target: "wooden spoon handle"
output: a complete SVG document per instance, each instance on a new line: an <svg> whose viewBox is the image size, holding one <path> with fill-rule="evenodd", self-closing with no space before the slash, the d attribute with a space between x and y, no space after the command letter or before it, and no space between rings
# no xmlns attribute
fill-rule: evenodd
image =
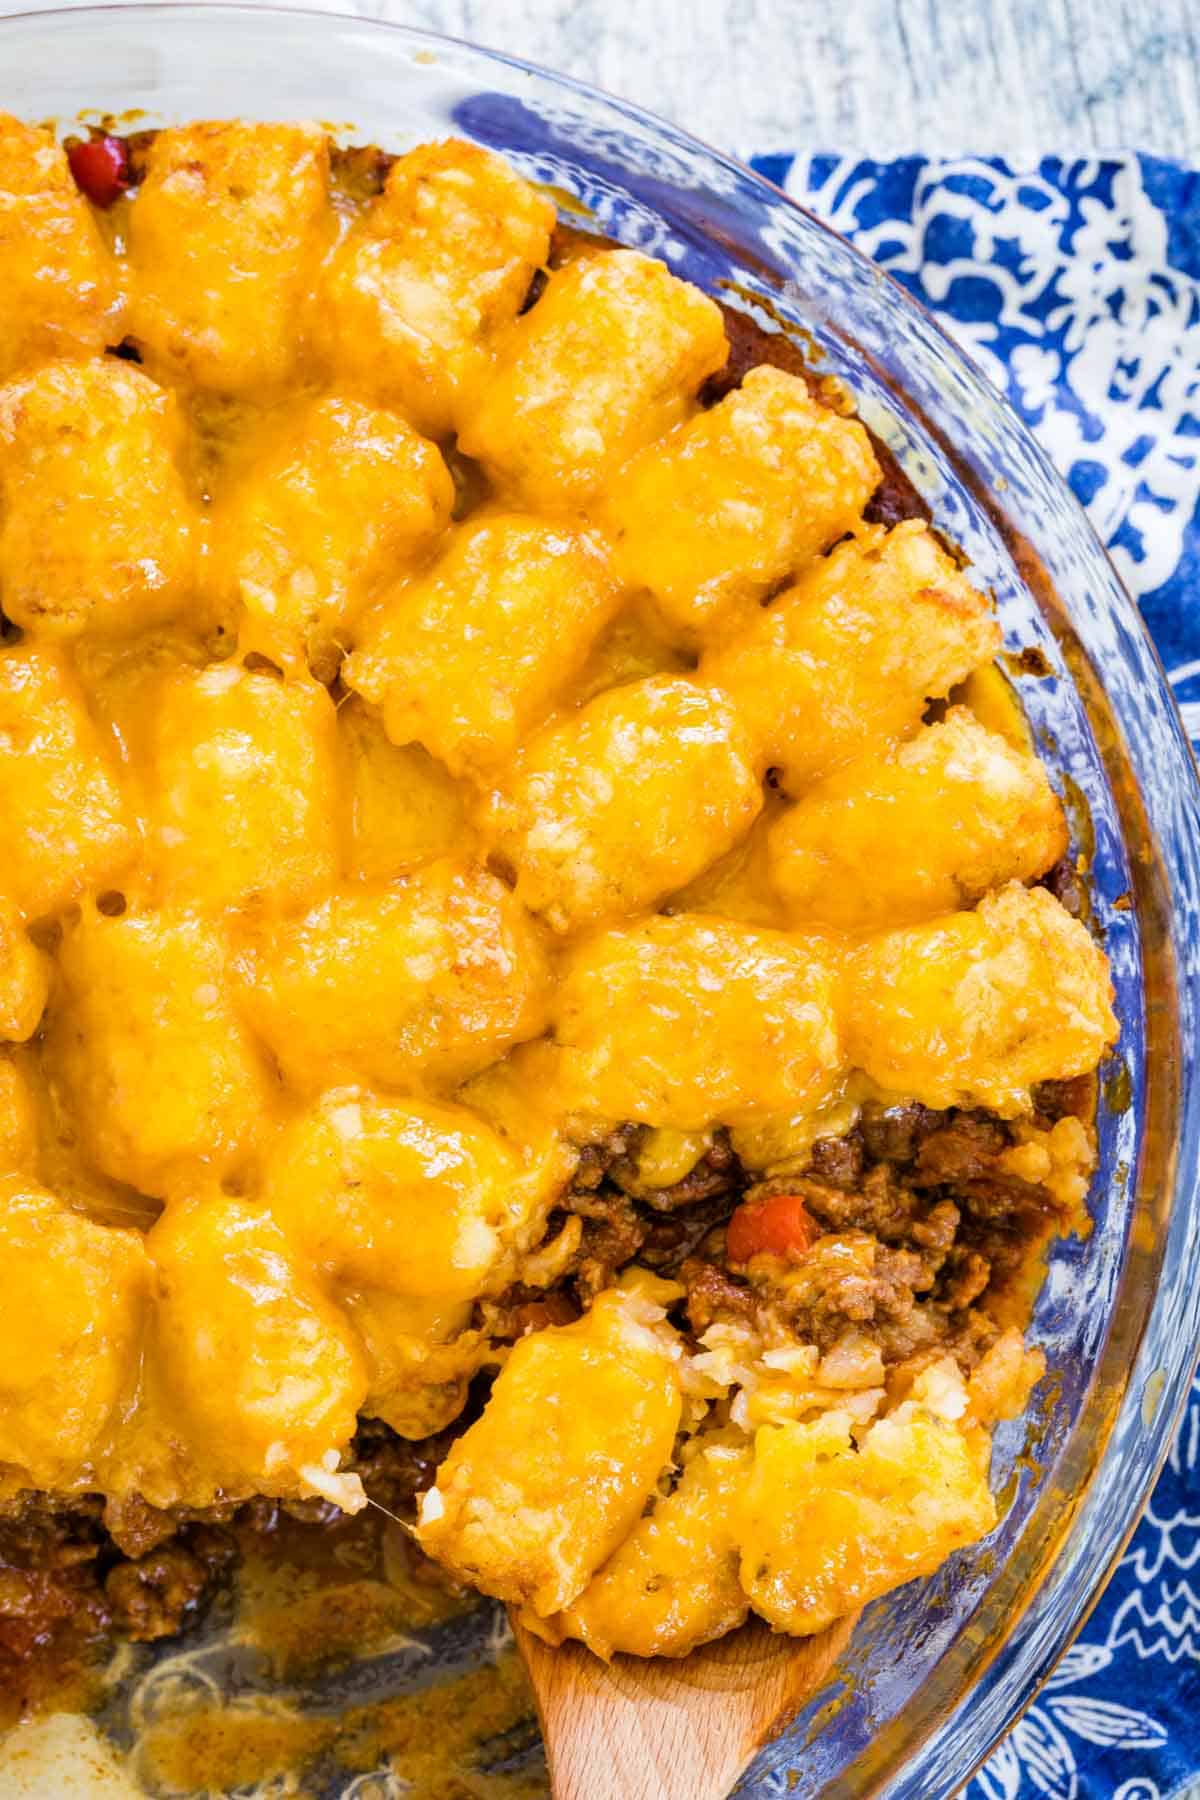
<svg viewBox="0 0 1200 1800"><path fill-rule="evenodd" d="M753 1624L679 1662L621 1657L606 1665L575 1643L552 1649L513 1620L513 1629L535 1692L546 1746L554 1800L724 1800L759 1748L782 1730L806 1699L821 1684L851 1634L855 1620L847 1618L816 1638L790 1641Z"/></svg>

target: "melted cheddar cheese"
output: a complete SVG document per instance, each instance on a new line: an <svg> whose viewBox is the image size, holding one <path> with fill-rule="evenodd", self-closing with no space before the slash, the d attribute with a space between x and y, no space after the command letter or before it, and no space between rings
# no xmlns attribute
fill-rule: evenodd
<svg viewBox="0 0 1200 1800"><path fill-rule="evenodd" d="M479 1374L495 1378L420 1501L419 1542L455 1576L522 1608L534 1628L612 1653L681 1655L758 1611L780 1630L812 1632L989 1530L988 1424L1022 1399L1040 1366L1010 1329L972 1379L924 1354L898 1375L860 1332L821 1352L786 1325L836 1280L881 1281L873 1241L848 1230L744 1259L755 1322L683 1331L680 1285L636 1268L594 1281L592 1216L562 1202L602 1149L641 1202L735 1144L748 1180L853 1124L865 1096L986 1109L1015 1120L1005 1175L1084 1193L1092 1152L1086 1124L1037 1114L1035 1085L1091 1072L1117 1032L1104 954L1037 880L1067 849L1063 809L1028 745L971 712L1001 638L993 610L923 522L865 523L880 471L864 427L825 406L798 376L763 366L706 405L729 350L718 305L646 254L589 243L552 258L553 203L488 151L455 141L410 150L367 196L342 186L319 127L198 122L153 134L105 231L49 133L0 118L0 787L6 824L0 914L0 1485L199 1508L260 1495L364 1505L352 1444L362 1415L420 1439L456 1421ZM570 1274L577 1300L557 1324L549 1300ZM511 1307L533 1309L524 1335L495 1327Z"/></svg>

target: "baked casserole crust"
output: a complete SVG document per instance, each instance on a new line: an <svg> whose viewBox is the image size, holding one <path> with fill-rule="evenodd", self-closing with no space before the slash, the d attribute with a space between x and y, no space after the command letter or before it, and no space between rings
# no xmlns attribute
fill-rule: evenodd
<svg viewBox="0 0 1200 1800"><path fill-rule="evenodd" d="M407 1505L418 1545L453 1578L510 1603L542 1635L612 1653L679 1656L757 1614L782 1632L812 1634L988 1534L991 1426L1022 1409L1044 1362L1023 1340L1031 1261L1052 1232L1080 1227L1094 1158L1091 1077L1118 1030L1063 810L995 663L1002 639L992 604L917 508L884 506L881 452L858 420L796 365L729 368L730 314L649 256L559 229L550 198L485 149L450 141L391 157L337 150L316 126L208 122L78 146L0 119L0 606L0 784L7 822L0 911L0 1497L37 1575L37 1521L85 1517L110 1615L143 1638L179 1628L187 1606L129 1613L173 1533L252 1505ZM379 1444L424 1446L402 1497L382 1480Z"/></svg>

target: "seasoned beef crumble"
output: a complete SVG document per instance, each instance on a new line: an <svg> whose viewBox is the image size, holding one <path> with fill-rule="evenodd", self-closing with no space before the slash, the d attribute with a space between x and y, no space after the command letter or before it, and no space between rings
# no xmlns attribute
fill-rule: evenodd
<svg viewBox="0 0 1200 1800"><path fill-rule="evenodd" d="M137 1498L117 1502L95 1495L64 1498L31 1492L0 1504L0 1691L15 1714L58 1694L69 1677L82 1675L117 1638L149 1643L178 1635L196 1623L227 1588L246 1549L271 1539L285 1520L318 1531L337 1516L337 1509L320 1500L276 1501L264 1497L202 1509L158 1509ZM414 1518L417 1497L431 1483L455 1433L443 1432L420 1442L408 1442L377 1421L363 1420L354 1444L352 1465L372 1500L399 1518ZM466 1408L455 1429L462 1430L478 1412L478 1406Z"/></svg>
<svg viewBox="0 0 1200 1800"><path fill-rule="evenodd" d="M571 1318L633 1258L687 1287L684 1313L694 1339L724 1314L750 1319L762 1301L725 1261L724 1226L738 1204L777 1192L796 1193L825 1233L870 1238L875 1246L873 1274L814 1274L812 1299L797 1305L792 1320L796 1338L827 1348L849 1321L877 1331L886 1363L941 1342L952 1346L967 1373L998 1328L988 1320L986 1303L1018 1275L1062 1215L1054 1195L1001 1169L1000 1160L1016 1141L1013 1127L975 1111L939 1111L914 1105L866 1108L850 1134L816 1141L805 1171L755 1183L747 1176L723 1132L685 1178L664 1189L648 1190L638 1178L635 1154L639 1133L628 1129L589 1149L547 1229L552 1238L571 1214L585 1220L580 1248L559 1286L549 1294L515 1288L487 1311L487 1330L510 1342L541 1323ZM1086 1082L1045 1093L1042 1120L1046 1126L1087 1101Z"/></svg>

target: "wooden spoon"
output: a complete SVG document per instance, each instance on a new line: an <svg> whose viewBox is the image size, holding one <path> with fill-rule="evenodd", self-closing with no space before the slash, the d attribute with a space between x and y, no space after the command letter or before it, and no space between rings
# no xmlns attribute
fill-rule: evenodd
<svg viewBox="0 0 1200 1800"><path fill-rule="evenodd" d="M516 1640L532 1684L549 1763L553 1800L723 1800L760 1748L785 1728L807 1698L820 1688L855 1627L857 1615L841 1620L817 1637L790 1640L755 1622L679 1661L621 1656L606 1665L576 1642L552 1648L512 1619Z"/></svg>

